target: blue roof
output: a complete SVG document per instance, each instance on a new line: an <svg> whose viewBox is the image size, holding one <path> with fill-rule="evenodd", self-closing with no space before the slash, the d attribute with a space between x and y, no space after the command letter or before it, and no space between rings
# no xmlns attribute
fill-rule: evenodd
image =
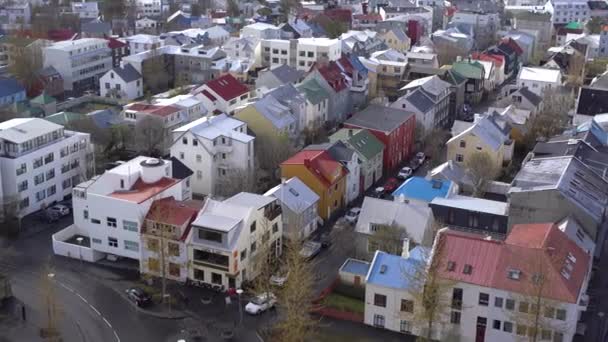
<svg viewBox="0 0 608 342"><path fill-rule="evenodd" d="M435 197L446 197L451 186L451 182L446 180L428 180L423 177L411 177L402 184L398 189L393 192L392 196L395 197L402 195L406 198L420 200L427 202L431 202Z"/></svg>
<svg viewBox="0 0 608 342"><path fill-rule="evenodd" d="M368 70L366 66L361 62L357 56L353 55L352 54L349 58L349 60L355 69L356 69L361 73L365 75L369 74L368 73Z"/></svg>
<svg viewBox="0 0 608 342"><path fill-rule="evenodd" d="M367 278L366 283L385 287L401 289L409 289L411 280L416 278L416 274L427 258L429 252L428 248L417 246L411 250L408 258L404 258L398 255L389 254L378 250L375 255Z"/></svg>
<svg viewBox="0 0 608 342"><path fill-rule="evenodd" d="M371 265L367 262L359 260L348 258L345 262L340 269L340 271L342 271L350 273L359 275L366 276Z"/></svg>
<svg viewBox="0 0 608 342"><path fill-rule="evenodd" d="M16 79L12 78L0 78L0 97L4 97L13 95L25 91L25 89Z"/></svg>

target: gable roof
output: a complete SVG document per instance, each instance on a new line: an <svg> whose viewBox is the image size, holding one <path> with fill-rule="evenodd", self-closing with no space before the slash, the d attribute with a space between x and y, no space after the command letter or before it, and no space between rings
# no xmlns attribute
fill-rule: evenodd
<svg viewBox="0 0 608 342"><path fill-rule="evenodd" d="M342 141L359 153L359 156L364 158L365 160L369 160L382 153L385 145L366 129L362 129L342 128L335 133L330 137L330 141L334 141L338 140Z"/></svg>
<svg viewBox="0 0 608 342"><path fill-rule="evenodd" d="M287 128L291 125L295 123L296 121L289 108L282 104L272 96L266 96L251 105L274 126L278 130L282 130Z"/></svg>
<svg viewBox="0 0 608 342"><path fill-rule="evenodd" d="M178 201L173 197L162 198L153 202L146 216L146 220L152 220L156 222L179 226L191 223L196 217L199 211L194 208L188 206ZM162 213L162 215L155 215L155 213Z"/></svg>
<svg viewBox="0 0 608 342"><path fill-rule="evenodd" d="M4 97L14 95L18 93L26 91L25 90L25 88L14 78L0 78L0 97Z"/></svg>
<svg viewBox="0 0 608 342"><path fill-rule="evenodd" d="M530 91L528 87L523 87L518 90L519 94L520 94L535 106L538 106L542 101L542 97L531 91Z"/></svg>
<svg viewBox="0 0 608 342"><path fill-rule="evenodd" d="M101 33L105 34L111 31L111 25L108 23L96 19L91 21L83 23L82 22L81 28L81 32L90 33Z"/></svg>
<svg viewBox="0 0 608 342"><path fill-rule="evenodd" d="M509 134L510 128L507 128L508 124L502 120L498 122L500 115L493 115L484 116L479 119L470 127L459 134L453 137L446 142L446 145L458 141L468 134L472 134L478 137L483 142L495 151L498 151L503 144L508 141L510 137ZM503 127L498 126L502 123Z"/></svg>
<svg viewBox="0 0 608 342"><path fill-rule="evenodd" d="M457 73L466 78L473 79L483 79L484 77L485 70L482 64L477 61L462 61L453 63L452 69Z"/></svg>
<svg viewBox="0 0 608 342"><path fill-rule="evenodd" d="M291 210L296 213L301 213L319 201L319 196L313 191L297 177L293 177L267 191L264 195L267 196L273 196L277 198Z"/></svg>
<svg viewBox="0 0 608 342"><path fill-rule="evenodd" d="M281 65L273 68L271 68L268 72L272 73L280 82L287 83L298 83L303 76L304 72L293 67L291 67L285 64Z"/></svg>
<svg viewBox="0 0 608 342"><path fill-rule="evenodd" d="M244 94L249 92L249 89L243 84L230 74L225 74L215 79L210 81L205 84L208 87L221 97L226 101L231 100Z"/></svg>
<svg viewBox="0 0 608 342"><path fill-rule="evenodd" d="M444 229L439 235L438 250L435 255L440 255L440 276L444 278L533 296L536 289L534 277L545 277L543 297L563 302L576 303L589 268L590 256L579 247L568 236L552 223L528 224L515 225L505 241L488 240L478 235ZM519 273L519 277L515 279L508 277L511 270ZM471 273L466 275L463 271L465 265L470 265ZM448 262L454 262L454 268L451 272L447 266Z"/></svg>
<svg viewBox="0 0 608 342"><path fill-rule="evenodd" d="M426 113L433 108L435 104L425 93L422 89L418 88L404 96L405 100L415 107L422 113Z"/></svg>
<svg viewBox="0 0 608 342"><path fill-rule="evenodd" d="M337 93L347 88L347 83L345 78L336 62L332 61L326 65L322 66L317 65L317 69L320 74L335 92Z"/></svg>
<svg viewBox="0 0 608 342"><path fill-rule="evenodd" d="M297 153L281 164L282 165L303 165L323 184L328 187L336 183L337 181L345 176L347 172L345 168L337 161L335 161L327 151L310 151L304 150Z"/></svg>
<svg viewBox="0 0 608 342"><path fill-rule="evenodd" d="M310 101L313 105L318 104L324 100L329 99L329 95L321 85L318 81L312 78L310 78L297 86L298 91L302 92L309 102Z"/></svg>
<svg viewBox="0 0 608 342"><path fill-rule="evenodd" d="M416 115L413 112L375 104L371 104L363 110L356 113L349 119L344 124L389 133L396 129Z"/></svg>
<svg viewBox="0 0 608 342"><path fill-rule="evenodd" d="M551 69L539 67L521 67L518 77L519 80L530 80L535 81L557 83L561 83L561 73L559 69Z"/></svg>
<svg viewBox="0 0 608 342"><path fill-rule="evenodd" d="M129 83L137 80L142 78L142 76L131 64L127 63L125 65L117 67L115 67L110 71L116 73L121 79L127 83Z"/></svg>
<svg viewBox="0 0 608 342"><path fill-rule="evenodd" d="M417 280L413 281L416 277L416 274L425 263L428 255L428 250L421 246L416 246L411 250L408 258L403 258L402 256L390 254L382 251L376 251L368 272L366 278L366 284L379 286L396 289L403 289L418 288L420 285Z"/></svg>

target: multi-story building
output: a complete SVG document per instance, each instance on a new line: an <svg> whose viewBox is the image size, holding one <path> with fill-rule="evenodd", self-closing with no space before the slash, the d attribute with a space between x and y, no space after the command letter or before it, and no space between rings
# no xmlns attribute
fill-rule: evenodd
<svg viewBox="0 0 608 342"><path fill-rule="evenodd" d="M583 23L590 19L591 14L587 0L551 0L546 3L545 10L551 14L553 24L567 24L571 22L578 22Z"/></svg>
<svg viewBox="0 0 608 342"><path fill-rule="evenodd" d="M385 96L393 100L397 98L400 90L405 84L408 64L406 56L402 53L392 49L375 52L368 58L362 60L363 64L369 69L368 78L369 76L369 96L373 98L377 96Z"/></svg>
<svg viewBox="0 0 608 342"><path fill-rule="evenodd" d="M138 18L145 17L160 17L162 12L162 0L136 0L136 6L137 14Z"/></svg>
<svg viewBox="0 0 608 342"><path fill-rule="evenodd" d="M139 34L123 38L123 40L129 45L130 54L137 54L146 51L158 48L162 46L162 42L159 36L147 34Z"/></svg>
<svg viewBox="0 0 608 342"><path fill-rule="evenodd" d="M208 283L226 288L240 288L244 281L250 281L256 278L260 272L262 264L280 257L282 250L282 217L281 206L275 197L242 192L223 201L208 199L197 217L193 222L191 230L186 240L188 248L188 259L190 260L189 279L196 283Z"/></svg>
<svg viewBox="0 0 608 342"><path fill-rule="evenodd" d="M538 40L536 43L536 52L542 53L546 52L551 45L551 42L554 28L551 19L551 13L545 12L538 12L528 11L515 14L513 20L513 27L518 30L531 33L538 32Z"/></svg>
<svg viewBox="0 0 608 342"><path fill-rule="evenodd" d="M97 19L100 14L97 2L87 2L84 1L80 2L71 2L71 11L81 19Z"/></svg>
<svg viewBox="0 0 608 342"><path fill-rule="evenodd" d="M3 201L18 201L19 207L19 215L24 216L44 208L52 203L63 200L71 194L72 187L91 176L93 169L93 153L89 134L64 130L64 127L39 118L11 119L0 124L0 172L2 180L1 193Z"/></svg>
<svg viewBox="0 0 608 342"><path fill-rule="evenodd" d="M525 87L536 94L542 97L544 94L545 89L558 89L562 84L562 72L558 69L552 69L537 67L522 67L519 72L516 82L518 87L523 88Z"/></svg>
<svg viewBox="0 0 608 342"><path fill-rule="evenodd" d="M29 27L31 20L32 9L32 5L30 2L14 3L5 2L3 7L0 10L0 15L6 18L2 23L2 29L7 31L14 30L22 30Z"/></svg>
<svg viewBox="0 0 608 342"><path fill-rule="evenodd" d="M86 90L97 90L99 78L113 67L111 51L105 39L91 38L82 39L58 42L43 49L44 63L44 67L53 66L61 75L64 81L64 90L73 94L78 94Z"/></svg>
<svg viewBox="0 0 608 342"><path fill-rule="evenodd" d="M99 92L100 96L129 100L133 100L143 96L143 84L141 75L130 63L123 66L115 67L109 71L100 78L100 83Z"/></svg>
<svg viewBox="0 0 608 342"><path fill-rule="evenodd" d="M258 22L243 27L241 33L241 37L250 37L256 39L281 39L281 29L275 25L264 23Z"/></svg>
<svg viewBox="0 0 608 342"><path fill-rule="evenodd" d="M294 67L300 70L308 71L313 64L321 60L330 61L336 61L341 57L342 49L341 41L337 39L321 38L302 38L298 39L287 40L275 39L264 39L260 41L260 56L258 60L259 64L266 67L284 64Z"/></svg>
<svg viewBox="0 0 608 342"><path fill-rule="evenodd" d="M239 170L243 172L239 177L245 177L252 172L255 158L254 143L255 138L247 134L247 125L243 122L230 117L225 114L204 117L173 130L173 143L170 149L171 155L179 160L191 169L194 173L192 181L192 188L194 193L204 195L212 195L218 192L217 187L223 185L228 178L234 180L233 173Z"/></svg>
<svg viewBox="0 0 608 342"><path fill-rule="evenodd" d="M250 92L247 86L246 86L229 73L220 77L210 81L195 89L192 93L198 97L209 111L216 111L230 114L230 115L234 114L235 109L250 101Z"/></svg>

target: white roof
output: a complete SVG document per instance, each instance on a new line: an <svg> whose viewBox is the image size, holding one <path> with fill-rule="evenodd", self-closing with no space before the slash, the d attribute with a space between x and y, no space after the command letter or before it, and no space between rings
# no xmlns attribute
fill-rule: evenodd
<svg viewBox="0 0 608 342"><path fill-rule="evenodd" d="M478 137L482 141L496 151L498 151L504 142L508 140L510 137L501 131L489 116L483 116L470 127L459 134L453 137L446 142L446 145L461 139L464 136L468 134L472 134Z"/></svg>
<svg viewBox="0 0 608 342"><path fill-rule="evenodd" d="M270 24L258 22L256 22L256 23L245 26L244 28L248 28L258 30L264 30L269 29L276 30L280 29L277 26Z"/></svg>
<svg viewBox="0 0 608 342"><path fill-rule="evenodd" d="M6 121L0 123L0 139L6 140L18 144L22 143L63 128L62 126L40 118L17 118Z"/></svg>
<svg viewBox="0 0 608 342"><path fill-rule="evenodd" d="M66 51L79 49L85 46L96 44L102 44L107 47L108 41L104 39L96 38L81 38L83 39L71 40L57 42L45 48L59 49L68 50Z"/></svg>
<svg viewBox="0 0 608 342"><path fill-rule="evenodd" d="M236 140L246 143L254 139L252 136L236 131L237 128L243 126L244 122L230 117L225 114L220 114L220 115L209 117L203 117L174 130L174 132L184 132L189 131L198 136L211 140L221 136L231 137Z"/></svg>
<svg viewBox="0 0 608 342"><path fill-rule="evenodd" d="M538 67L523 67L520 71L518 78L520 80L526 80L552 83L559 84L561 83L561 74L560 70L556 69L550 69Z"/></svg>
<svg viewBox="0 0 608 342"><path fill-rule="evenodd" d="M508 204L504 202L495 201L479 198L458 195L454 195L447 198L437 197L432 200L430 204L434 204L452 207L462 209L480 212L497 215L507 215Z"/></svg>
<svg viewBox="0 0 608 342"><path fill-rule="evenodd" d="M276 200L274 197L252 193L246 192L241 192L225 200L224 203L248 207L253 207L259 209L271 203Z"/></svg>
<svg viewBox="0 0 608 342"><path fill-rule="evenodd" d="M160 37L155 35L143 34L136 34L136 35L125 37L122 39L128 42L133 42L147 44L152 44L160 41Z"/></svg>
<svg viewBox="0 0 608 342"><path fill-rule="evenodd" d="M298 41L299 44L311 45L322 46L330 46L335 45L340 43L341 42L337 39L321 38L299 38Z"/></svg>
<svg viewBox="0 0 608 342"><path fill-rule="evenodd" d="M189 108L203 103L195 96L190 94L185 94L183 95L179 95L169 98L161 98L154 100L154 104L165 106L173 105L184 108Z"/></svg>
<svg viewBox="0 0 608 342"><path fill-rule="evenodd" d="M479 63L483 66L485 73L484 72L484 77L485 79L489 79L493 68L493 62L481 60L474 60Z"/></svg>
<svg viewBox="0 0 608 342"><path fill-rule="evenodd" d="M280 184L269 190L263 195L268 196L273 196L277 198L292 211L299 214L318 202L319 196L301 181L298 177L293 177L281 184Z"/></svg>

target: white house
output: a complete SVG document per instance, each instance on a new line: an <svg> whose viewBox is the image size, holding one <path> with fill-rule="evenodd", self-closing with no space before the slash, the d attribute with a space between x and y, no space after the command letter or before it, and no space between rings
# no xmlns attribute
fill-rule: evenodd
<svg viewBox="0 0 608 342"><path fill-rule="evenodd" d="M308 71L313 64L321 60L331 61L335 61L341 58L342 50L342 46L341 41L337 39L321 38L300 38L296 40L268 39L264 39L260 41L260 54L258 59L258 63L263 66L275 66L285 64L296 68L300 70Z"/></svg>
<svg viewBox="0 0 608 342"><path fill-rule="evenodd" d="M275 25L258 22L256 23L244 26L241 31L241 37L251 37L257 39L281 39L281 29Z"/></svg>
<svg viewBox="0 0 608 342"><path fill-rule="evenodd" d="M298 177L294 177L287 180L267 191L264 195L276 197L281 205L283 217L283 233L284 237L289 238L295 236L300 239L307 239L317 228L317 224L320 219L317 212L317 205L319 200L319 196L307 186Z"/></svg>
<svg viewBox="0 0 608 342"><path fill-rule="evenodd" d="M222 177L230 177L232 172L239 169L246 174L253 170L254 156L254 137L247 134L247 124L221 113L220 115L204 117L173 130L173 143L170 149L171 155L181 161L194 172L192 188L194 193L205 195L216 194L218 185L222 183Z"/></svg>
<svg viewBox="0 0 608 342"><path fill-rule="evenodd" d="M71 7L72 13L76 14L81 19L97 19L100 14L97 2L87 2L84 1L80 2L72 2Z"/></svg>
<svg viewBox="0 0 608 342"><path fill-rule="evenodd" d="M552 14L552 24L566 24L570 22L579 22L583 23L590 19L590 9L587 1L583 0L548 0L545 6L546 11Z"/></svg>
<svg viewBox="0 0 608 342"><path fill-rule="evenodd" d="M545 89L557 88L562 85L562 75L560 69L550 69L538 67L522 67L519 72L516 83L519 88L527 87L529 90L537 95L542 96Z"/></svg>
<svg viewBox="0 0 608 342"><path fill-rule="evenodd" d="M193 95L189 94L184 94L167 98L155 96L152 102L156 105L163 106L173 106L179 108L187 114L187 121L191 122L198 119L207 114L207 111L203 104L204 103Z"/></svg>
<svg viewBox="0 0 608 342"><path fill-rule="evenodd" d="M250 93L247 87L230 74L226 74L204 84L192 91L203 103L206 108L210 111L217 111L227 113L232 115L237 107L241 106L250 101Z"/></svg>
<svg viewBox="0 0 608 342"><path fill-rule="evenodd" d="M151 19L147 17L145 17L135 21L135 24L136 32L154 32L158 27L158 22L155 20Z"/></svg>
<svg viewBox="0 0 608 342"><path fill-rule="evenodd" d="M82 255L86 261L96 261L105 257L122 257L139 260L141 255L140 246L142 225L152 203L156 200L168 197L172 197L179 201L191 199L191 192L189 188L189 178L179 179L173 176L175 166L172 161L139 156L74 187L73 192L73 208L74 224L52 237L55 254L78 258ZM70 239L74 235L86 237L89 245L81 248L78 254L74 254L66 245Z"/></svg>
<svg viewBox="0 0 608 342"><path fill-rule="evenodd" d="M282 240L282 222L281 207L275 197L242 192L223 201L209 199L193 223L187 241L190 264L189 271L189 278L196 283L205 283L222 286L226 288L240 288L243 281L251 281L260 273L260 264L268 262L268 258L274 259L280 256Z"/></svg>
<svg viewBox="0 0 608 342"><path fill-rule="evenodd" d="M100 78L100 83L99 92L101 97L111 97L120 99L133 100L143 96L143 80L141 75L130 63L122 66L116 67L109 71Z"/></svg>
<svg viewBox="0 0 608 342"><path fill-rule="evenodd" d="M553 223L515 225L505 241L494 240L480 235L447 229L441 230L435 243L435 255L439 256L437 263L440 277L452 282L450 324L445 325L440 340L444 340L446 331L463 341L479 340L503 342L519 341L534 329L534 312L537 308L543 312L539 322L539 340L556 341L572 341L581 313L586 310L588 303L587 287L590 277L592 258Z"/></svg>
<svg viewBox="0 0 608 342"><path fill-rule="evenodd" d="M108 46L108 41L104 39L92 38L63 41L55 43L43 49L43 64L44 68L53 66L63 78L63 86L65 91L77 93L87 90L97 90L99 78L112 68L113 64L112 59L111 50Z"/></svg>
<svg viewBox="0 0 608 342"><path fill-rule="evenodd" d="M55 202L63 200L71 194L72 186L88 178L92 172L93 152L89 134L64 130L63 126L38 118L21 118L10 120L0 123L0 168L1 182L0 203L10 199L18 201L19 207L19 216L24 216L37 211Z"/></svg>
<svg viewBox="0 0 608 342"><path fill-rule="evenodd" d="M121 39L129 45L130 54L133 55L146 51L153 49L156 49L162 46L162 42L159 36L147 34L138 34L123 38Z"/></svg>
<svg viewBox="0 0 608 342"><path fill-rule="evenodd" d="M136 9L138 18L143 17L160 17L162 9L162 0L136 0Z"/></svg>

